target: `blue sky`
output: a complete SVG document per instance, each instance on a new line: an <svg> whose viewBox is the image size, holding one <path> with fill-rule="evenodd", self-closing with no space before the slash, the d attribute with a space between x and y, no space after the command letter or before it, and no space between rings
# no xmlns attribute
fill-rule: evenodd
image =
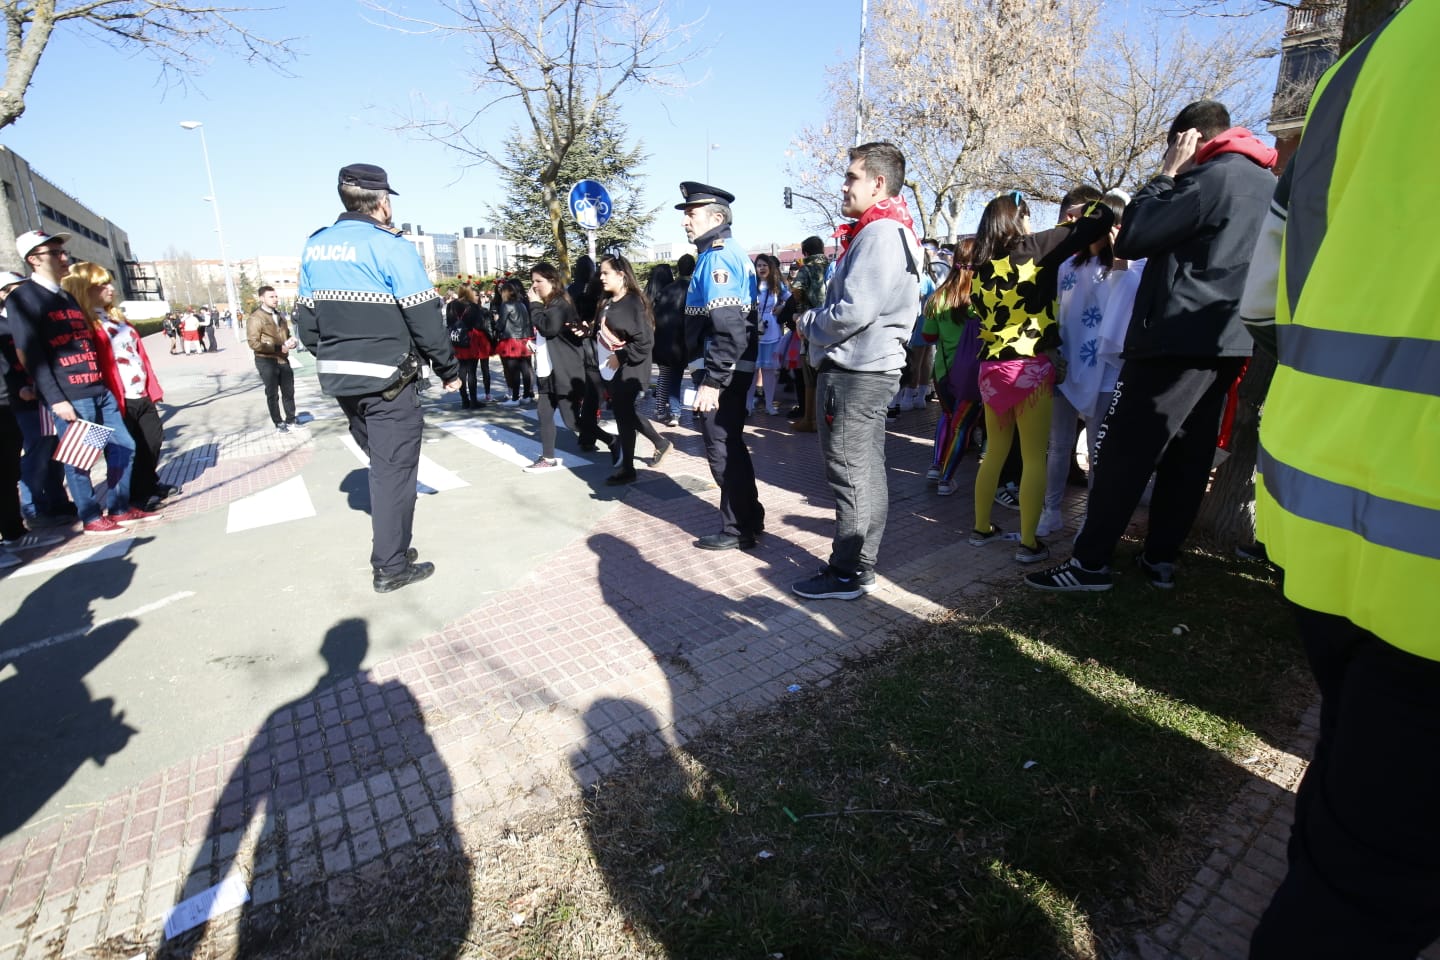
<svg viewBox="0 0 1440 960"><path fill-rule="evenodd" d="M139 259L160 259L171 246L203 258L219 254L198 134L181 129L180 121L203 121L230 257L298 253L304 238L337 214L335 171L350 162L377 162L391 173L397 221L422 224L427 232L458 232L461 227L490 224L485 206L500 199L493 171L463 167L461 154L391 129L406 111L475 103L465 75L466 51L461 43L385 30L359 0L310 0L248 18L260 34L293 38L299 55L289 77L230 58L216 60L182 87L164 88L152 59L115 50L73 26L56 31L27 95L27 113L0 138L63 189L126 229ZM673 22L705 17L700 30L710 49L684 69L693 86L677 93L632 92L621 101L625 120L651 156L643 169L645 202L662 208L651 238L657 242L684 241L674 204L679 180L694 179L707 181L736 193L736 235L746 244L796 242L809 231L800 216L783 208L785 153L799 128L822 113L827 64L853 61L859 33L859 0L734 1L713 6L695 0L664 0ZM497 146L515 115L497 111L491 124ZM424 0L396 3L417 16L436 9Z"/></svg>

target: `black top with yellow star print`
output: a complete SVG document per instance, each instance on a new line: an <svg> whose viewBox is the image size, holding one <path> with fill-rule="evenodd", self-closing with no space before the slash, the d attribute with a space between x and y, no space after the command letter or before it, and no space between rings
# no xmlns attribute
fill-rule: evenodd
<svg viewBox="0 0 1440 960"><path fill-rule="evenodd" d="M980 319L981 360L1012 360L1032 357L1059 346L1059 329L1054 316L1058 269L1067 259L1107 233L1113 221L1113 213L1103 204L1095 203L1078 219L1021 239L1002 257L979 265L975 271L972 300Z"/></svg>

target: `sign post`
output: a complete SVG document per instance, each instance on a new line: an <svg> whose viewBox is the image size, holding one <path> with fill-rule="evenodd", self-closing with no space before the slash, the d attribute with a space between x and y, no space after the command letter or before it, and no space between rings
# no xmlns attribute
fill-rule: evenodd
<svg viewBox="0 0 1440 960"><path fill-rule="evenodd" d="M587 233L589 255L592 261L596 259L596 232L607 223L612 213L612 201L604 186L597 181L586 179L577 182L571 189L569 195L569 209L576 221Z"/></svg>

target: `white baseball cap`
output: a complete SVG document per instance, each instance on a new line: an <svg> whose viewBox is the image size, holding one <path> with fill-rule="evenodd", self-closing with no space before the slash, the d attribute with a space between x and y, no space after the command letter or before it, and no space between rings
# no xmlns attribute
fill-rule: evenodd
<svg viewBox="0 0 1440 960"><path fill-rule="evenodd" d="M62 242L69 240L72 234L64 232L49 234L43 231L36 230L24 233L16 238L16 249L23 261L32 252L37 248L52 241L58 240Z"/></svg>
<svg viewBox="0 0 1440 960"><path fill-rule="evenodd" d="M25 278L18 274L7 271L0 271L0 290L3 290L14 285L24 282Z"/></svg>

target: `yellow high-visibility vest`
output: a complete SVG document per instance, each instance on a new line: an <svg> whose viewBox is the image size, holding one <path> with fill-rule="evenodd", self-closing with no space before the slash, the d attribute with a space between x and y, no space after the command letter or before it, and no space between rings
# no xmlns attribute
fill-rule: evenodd
<svg viewBox="0 0 1440 960"><path fill-rule="evenodd" d="M1440 93L1440 1L1413 2L1326 73L1312 100L1303 139L1276 195L1286 215L1275 329L1279 364L1263 411L1257 487L1257 534L1285 574L1284 593L1305 608L1345 617L1394 646L1440 661L1440 239L1430 227L1440 216L1440 126L1435 121L1435 99Z"/></svg>

